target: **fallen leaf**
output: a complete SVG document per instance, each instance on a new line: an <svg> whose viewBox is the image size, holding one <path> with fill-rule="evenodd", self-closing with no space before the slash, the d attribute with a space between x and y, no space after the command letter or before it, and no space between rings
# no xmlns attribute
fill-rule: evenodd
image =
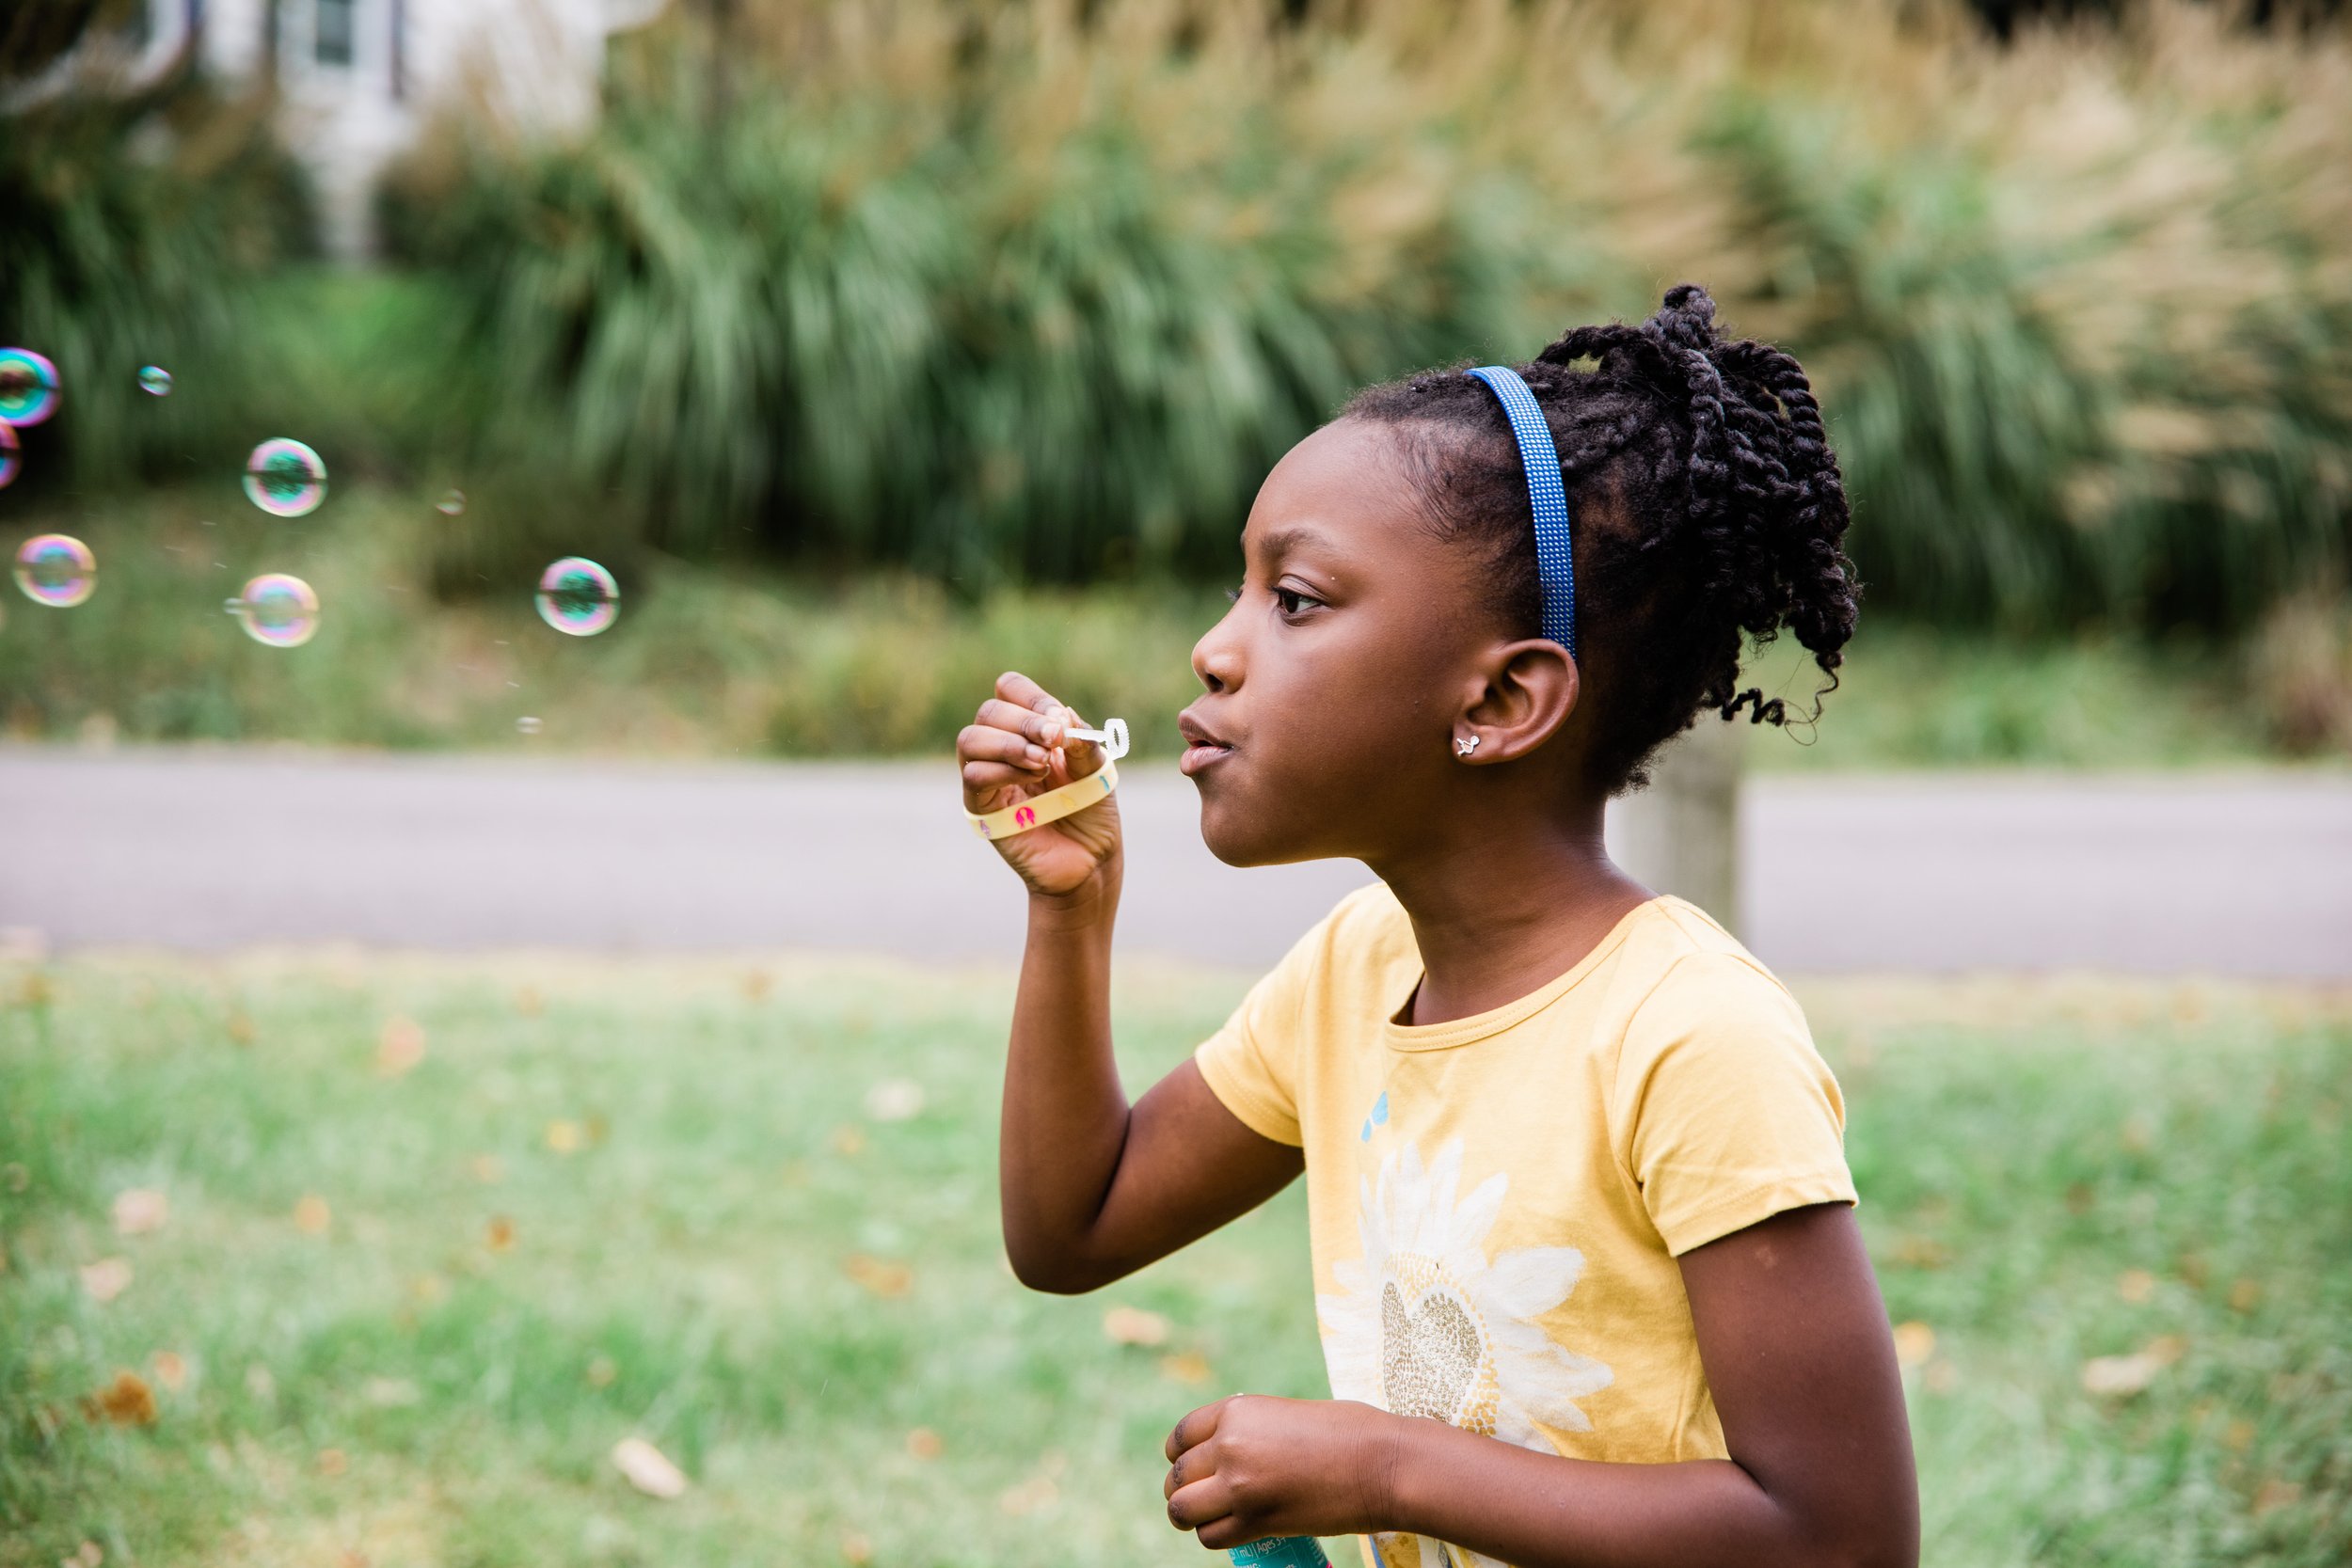
<svg viewBox="0 0 2352 1568"><path fill-rule="evenodd" d="M844 1124L834 1130L830 1138L831 1146L836 1152L852 1157L863 1151L866 1146L866 1136L862 1129L854 1124Z"/></svg>
<svg viewBox="0 0 2352 1568"><path fill-rule="evenodd" d="M1159 1363L1159 1370L1163 1375L1180 1384L1196 1386L1207 1383L1213 1375L1213 1370L1204 1356L1196 1352L1184 1352L1164 1356Z"/></svg>
<svg viewBox="0 0 2352 1568"><path fill-rule="evenodd" d="M590 1386L598 1388L609 1386L618 1378L618 1368L610 1356L599 1354L591 1359L586 1369L585 1377Z"/></svg>
<svg viewBox="0 0 2352 1568"><path fill-rule="evenodd" d="M485 1239L489 1249L495 1253L505 1253L513 1248L516 1239L516 1231L513 1222L507 1216L498 1215L491 1218L487 1225Z"/></svg>
<svg viewBox="0 0 2352 1568"><path fill-rule="evenodd" d="M2257 1281L2249 1277L2240 1277L2232 1284L2228 1298L2229 1307L2240 1313L2250 1313L2261 1299L2261 1287Z"/></svg>
<svg viewBox="0 0 2352 1568"><path fill-rule="evenodd" d="M610 1133L610 1123L601 1114L593 1114L585 1118L583 1129L588 1144L593 1147L599 1147L604 1144Z"/></svg>
<svg viewBox="0 0 2352 1568"><path fill-rule="evenodd" d="M1951 1256L1949 1249L1945 1243L1931 1237L1914 1234L1899 1238L1892 1250L1891 1260L1901 1266L1923 1270L1941 1269L1949 1263Z"/></svg>
<svg viewBox="0 0 2352 1568"><path fill-rule="evenodd" d="M363 1386L363 1398L372 1405L388 1408L414 1406L421 1402L421 1391L416 1384L407 1380L377 1376L369 1378Z"/></svg>
<svg viewBox="0 0 2352 1568"><path fill-rule="evenodd" d="M1004 1513L1014 1517L1025 1517L1043 1511L1053 1506L1058 1499L1058 1486L1051 1477L1041 1474L1015 1484L999 1495L999 1506Z"/></svg>
<svg viewBox="0 0 2352 1568"><path fill-rule="evenodd" d="M126 1257L109 1257L81 1267L79 1273L84 1291L95 1301L103 1305L114 1301L133 1283L134 1274L132 1263Z"/></svg>
<svg viewBox="0 0 2352 1568"><path fill-rule="evenodd" d="M330 1478L343 1475L348 1468L348 1458L343 1450L332 1447L321 1449L316 1457L315 1464L318 1473Z"/></svg>
<svg viewBox="0 0 2352 1568"><path fill-rule="evenodd" d="M115 1425L153 1425L157 1418L157 1405L150 1386L135 1373L126 1369L118 1370L113 1382L85 1402L93 1419L102 1418Z"/></svg>
<svg viewBox="0 0 2352 1568"><path fill-rule="evenodd" d="M481 1154L473 1157L469 1163L470 1173L477 1181L485 1184L495 1184L502 1180L502 1164L496 1155Z"/></svg>
<svg viewBox="0 0 2352 1568"><path fill-rule="evenodd" d="M112 1210L114 1224L119 1234L126 1236L148 1234L162 1229L168 1218L168 1200L166 1194L155 1189L131 1188L119 1193L114 1200Z"/></svg>
<svg viewBox="0 0 2352 1568"><path fill-rule="evenodd" d="M250 1046L256 1037L256 1028L249 1015L240 1008L230 1013L226 1025L226 1032L232 1042L240 1046Z"/></svg>
<svg viewBox="0 0 2352 1568"><path fill-rule="evenodd" d="M688 1489L688 1480L679 1468L648 1441L633 1436L620 1441L611 1452L612 1461L631 1485L647 1496L665 1500L675 1499Z"/></svg>
<svg viewBox="0 0 2352 1568"><path fill-rule="evenodd" d="M331 1226L331 1209L324 1198L314 1194L307 1194L299 1199L294 1210L294 1223L303 1233L315 1236L326 1233Z"/></svg>
<svg viewBox="0 0 2352 1568"><path fill-rule="evenodd" d="M413 1019L404 1015L394 1015L386 1021L379 1033L376 1070L380 1076L389 1079L405 1075L423 1061L427 1053L424 1031Z"/></svg>
<svg viewBox="0 0 2352 1568"><path fill-rule="evenodd" d="M2184 1252L2177 1260L2176 1269L2183 1281L2194 1288L2201 1290L2209 1280L2209 1268L2202 1256L2193 1252Z"/></svg>
<svg viewBox="0 0 2352 1568"><path fill-rule="evenodd" d="M1932 1355L1936 1345L1936 1334L1931 1326L1922 1322L1909 1321L1896 1326L1892 1333L1899 1363L1906 1367L1923 1366Z"/></svg>
<svg viewBox="0 0 2352 1568"><path fill-rule="evenodd" d="M763 1000L769 993L772 986L772 977L766 970L753 970L745 974L741 983L742 991L747 999L755 1002Z"/></svg>
<svg viewBox="0 0 2352 1568"><path fill-rule="evenodd" d="M2221 1440L2224 1447L2233 1452L2243 1453L2250 1448L2256 1435L2257 1430L2253 1422L2241 1417L2231 1420L2226 1426Z"/></svg>
<svg viewBox="0 0 2352 1568"><path fill-rule="evenodd" d="M2087 1392L2099 1396L2132 1397L2145 1390L2163 1370L2178 1360L2186 1346L2178 1336L2163 1336L2152 1340L2139 1351L2129 1354L2097 1357L2086 1361L2081 1371L2081 1385Z"/></svg>
<svg viewBox="0 0 2352 1568"><path fill-rule="evenodd" d="M152 1354L151 1361L158 1382L167 1390L176 1393L185 1388L188 1376L188 1365L183 1356L173 1351L160 1350Z"/></svg>
<svg viewBox="0 0 2352 1568"><path fill-rule="evenodd" d="M2258 1518L2275 1510L2292 1505L2301 1497L2303 1487L2298 1483L2273 1477L2265 1479L2258 1490L2252 1503L2252 1513Z"/></svg>
<svg viewBox="0 0 2352 1568"><path fill-rule="evenodd" d="M526 984L518 987L515 994L515 1006L518 1014L528 1017L538 1017L544 1009L544 1001L536 986Z"/></svg>
<svg viewBox="0 0 2352 1568"><path fill-rule="evenodd" d="M878 1296L888 1298L903 1297L911 1291L914 1277L912 1269L907 1264L877 1259L864 1254L854 1254L844 1261L844 1273L853 1281Z"/></svg>
<svg viewBox="0 0 2352 1568"><path fill-rule="evenodd" d="M450 1292L447 1281L437 1275L425 1275L415 1277L411 1285L411 1294L420 1303L430 1306L446 1300Z"/></svg>
<svg viewBox="0 0 2352 1568"><path fill-rule="evenodd" d="M1170 1330L1168 1320L1159 1314L1125 1306L1114 1306L1107 1309L1103 1320L1103 1331L1110 1340L1118 1344L1147 1347L1154 1347L1167 1343Z"/></svg>
<svg viewBox="0 0 2352 1568"><path fill-rule="evenodd" d="M371 1560L362 1552L353 1549L344 1549L338 1554L337 1568L371 1568Z"/></svg>
<svg viewBox="0 0 2352 1568"><path fill-rule="evenodd" d="M839 1544L840 1553L845 1561L854 1565L862 1565L870 1561L873 1556L874 1549L870 1539L861 1532L850 1531L842 1535Z"/></svg>
<svg viewBox="0 0 2352 1568"><path fill-rule="evenodd" d="M917 1427L908 1433L905 1444L908 1452L916 1459L927 1462L937 1459L943 1451L943 1443L936 1432L927 1427Z"/></svg>
<svg viewBox="0 0 2352 1568"><path fill-rule="evenodd" d="M545 1138L546 1147L552 1151L562 1154L574 1153L581 1148L583 1141L582 1130L578 1122L567 1119L558 1119L549 1122L546 1130Z"/></svg>
<svg viewBox="0 0 2352 1568"><path fill-rule="evenodd" d="M924 1091L920 1084L909 1079L898 1078L876 1083L866 1094L864 1104L868 1117L876 1122L891 1123L908 1120L920 1114L925 1101Z"/></svg>
<svg viewBox="0 0 2352 1568"><path fill-rule="evenodd" d="M73 1560L81 1568L100 1568L104 1560L104 1553L96 1541L86 1539L78 1544Z"/></svg>
<svg viewBox="0 0 2352 1568"><path fill-rule="evenodd" d="M2128 1304L2146 1304L2153 1296L2157 1283L2154 1275L2147 1270L2135 1268L2124 1271L2118 1278L2117 1291L2120 1297Z"/></svg>

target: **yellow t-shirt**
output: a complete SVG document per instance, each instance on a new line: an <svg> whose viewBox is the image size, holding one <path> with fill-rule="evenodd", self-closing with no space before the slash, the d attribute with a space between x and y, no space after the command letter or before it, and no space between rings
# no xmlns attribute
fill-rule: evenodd
<svg viewBox="0 0 2352 1568"><path fill-rule="evenodd" d="M1423 973L1408 918L1389 888L1378 883L1351 895L1301 940L1196 1053L1206 1083L1237 1117L1263 1135L1304 1149L1319 1327L1334 1396L1441 1420L1541 1451L1606 1462L1657 1463L1727 1456L1675 1259L1683 1252L1795 1207L1857 1198L1843 1155L1843 1100L1790 993L1724 929L1689 902L1662 896L1640 905L1571 970L1527 996L1477 1016L1420 1027L1394 1022ZM1397 1568L1444 1568L1493 1560L1416 1536L1382 1535L1366 1558Z"/></svg>

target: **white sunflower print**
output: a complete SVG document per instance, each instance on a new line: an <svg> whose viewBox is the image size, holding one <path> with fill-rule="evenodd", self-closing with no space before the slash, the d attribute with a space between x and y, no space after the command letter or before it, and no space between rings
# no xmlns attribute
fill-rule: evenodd
<svg viewBox="0 0 2352 1568"><path fill-rule="evenodd" d="M1496 1172L1456 1202L1465 1146L1459 1137L1443 1144L1427 1168L1409 1141L1385 1156L1376 1181L1362 1180L1359 1221L1362 1257L1332 1266L1340 1292L1316 1296L1321 1332L1334 1397L1370 1403L1399 1415L1428 1417L1539 1451L1553 1451L1539 1427L1587 1432L1592 1422L1575 1401L1611 1386L1614 1374L1605 1363L1572 1352L1550 1338L1534 1321L1567 1299L1582 1273L1583 1256L1575 1247L1525 1247L1488 1258L1484 1246L1508 1190L1508 1174ZM1374 1538L1387 1568L1503 1568L1495 1560L1422 1537L1388 1533Z"/></svg>

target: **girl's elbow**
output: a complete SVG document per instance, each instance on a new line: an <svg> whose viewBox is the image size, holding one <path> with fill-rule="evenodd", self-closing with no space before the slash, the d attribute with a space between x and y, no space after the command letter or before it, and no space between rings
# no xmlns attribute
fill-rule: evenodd
<svg viewBox="0 0 2352 1568"><path fill-rule="evenodd" d="M1094 1268L1065 1249L1008 1245L1007 1260L1016 1280L1027 1289L1044 1293L1067 1296L1082 1295L1099 1288L1116 1276Z"/></svg>

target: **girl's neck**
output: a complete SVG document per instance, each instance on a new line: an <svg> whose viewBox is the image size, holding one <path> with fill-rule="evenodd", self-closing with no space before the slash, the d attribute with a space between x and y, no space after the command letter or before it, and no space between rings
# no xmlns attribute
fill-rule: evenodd
<svg viewBox="0 0 2352 1568"><path fill-rule="evenodd" d="M1416 847L1413 855L1371 866L1398 898L1412 923L1424 975L1397 1022L1417 1026L1440 1023L1491 1010L1529 994L1575 966L1631 911L1654 895L1608 859L1603 835L1605 801L1535 821L1526 832L1498 832L1499 816L1478 829Z"/></svg>

